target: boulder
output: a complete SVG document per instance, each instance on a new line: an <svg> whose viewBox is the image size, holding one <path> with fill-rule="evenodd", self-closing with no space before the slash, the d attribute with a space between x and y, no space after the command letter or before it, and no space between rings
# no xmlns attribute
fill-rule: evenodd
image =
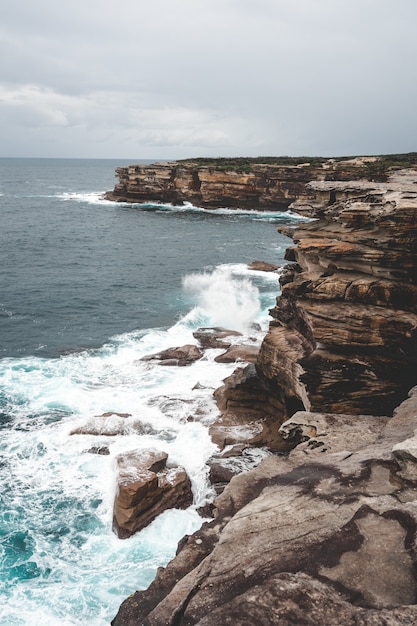
<svg viewBox="0 0 417 626"><path fill-rule="evenodd" d="M119 455L116 460L118 472L117 483L117 490L114 503L113 520L113 527L119 538L126 538L150 524L161 512L170 508L186 508L192 504L193 498L190 480L183 468L166 466L168 457L166 453L153 450L135 450Z"/></svg>
<svg viewBox="0 0 417 626"><path fill-rule="evenodd" d="M228 337L237 336L241 336L241 333L237 331L225 329L220 327L212 327L210 328L200 328L193 332L194 339L197 339L200 345L204 349L213 348L215 349L219 348L221 349L230 347L231 343L223 340Z"/></svg>
<svg viewBox="0 0 417 626"><path fill-rule="evenodd" d="M276 272L279 268L279 266L269 263L262 261L253 261L248 265L248 269L251 270L267 272Z"/></svg>
<svg viewBox="0 0 417 626"><path fill-rule="evenodd" d="M214 443L222 449L226 446L238 444L265 446L277 451L284 451L288 449L288 445L278 431L279 425L284 421L286 413L284 405L280 399L272 396L257 374L253 363L241 368L237 368L232 375L225 379L223 385L214 392L215 399L221 414L210 427L209 432Z"/></svg>
<svg viewBox="0 0 417 626"><path fill-rule="evenodd" d="M175 347L164 350L158 353L142 357L141 361L159 361L161 365L172 366L186 366L201 358L203 354L198 347L192 344L188 344L181 347Z"/></svg>
<svg viewBox="0 0 417 626"><path fill-rule="evenodd" d="M105 436L113 436L126 434L135 430L140 429L140 423L135 420L133 423L126 418L131 418L131 414L127 413L107 412L100 415L87 419L85 423L70 431L70 435L82 435Z"/></svg>
<svg viewBox="0 0 417 626"><path fill-rule="evenodd" d="M255 346L241 345L236 345L230 347L223 353L217 356L214 360L219 363L231 363L239 361L244 362L255 363L259 352L259 347Z"/></svg>

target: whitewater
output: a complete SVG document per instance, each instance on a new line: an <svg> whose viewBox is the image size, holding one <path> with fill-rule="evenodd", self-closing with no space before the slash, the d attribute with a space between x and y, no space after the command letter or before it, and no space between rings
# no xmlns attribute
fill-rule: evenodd
<svg viewBox="0 0 417 626"><path fill-rule="evenodd" d="M190 205L119 205L102 200L102 193L113 186L113 170L121 162L32 160L0 160L0 208L4 226L0 235L2 272L0 286L0 473L1 495L0 522L0 625L101 626L110 622L124 598L136 590L148 587L158 569L173 557L179 540L198 529L203 521L197 510L213 498L206 462L216 450L207 429L218 413L212 393L235 368L236 364L218 364L214 359L222 350L208 349L202 359L187 367L163 367L140 358L168 348L196 342L192 332L201 327L220 326L241 331L235 343L260 343L269 323L268 311L278 293L278 274L248 270L248 262L257 258L281 265L288 240L276 232L276 223L291 222L297 216L239 211L207 212ZM168 452L169 462L183 466L191 478L194 500L188 510L167 510L147 528L128 539L119 540L111 529L116 482L116 456L125 452L150 448ZM89 435L75 433L87 428Z"/></svg>

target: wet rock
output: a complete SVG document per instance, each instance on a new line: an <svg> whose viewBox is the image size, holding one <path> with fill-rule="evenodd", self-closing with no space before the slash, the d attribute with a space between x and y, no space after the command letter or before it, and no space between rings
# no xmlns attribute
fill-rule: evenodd
<svg viewBox="0 0 417 626"><path fill-rule="evenodd" d="M137 592L121 606L119 613L113 622L114 626L142 623L169 626L271 623L337 626L341 624L378 626L383 623L396 626L417 623L417 586L415 577L417 528L417 483L401 478L401 469L392 451L399 439L414 432L417 415L417 388L390 420L371 416L368 422L354 419L349 427L347 416L309 414L294 416L293 425L299 426L305 436L317 441L327 436L331 443L323 453L317 448L308 455L295 449L286 457L268 456L254 470L235 476L215 502L215 518L184 543L176 558L158 575L148 591ZM345 433L337 437L338 424ZM282 428L291 433L290 423Z"/></svg>
<svg viewBox="0 0 417 626"><path fill-rule="evenodd" d="M87 453L102 455L110 455L110 451L108 447L106 446L93 446L87 450Z"/></svg>
<svg viewBox="0 0 417 626"><path fill-rule="evenodd" d="M190 480L182 467L166 467L168 457L166 453L153 450L136 450L117 456L117 463L118 474L117 481L117 490L114 503L113 520L113 527L119 538L126 538L145 527L150 523L163 511L170 508L187 508L192 502L193 498Z"/></svg>
<svg viewBox="0 0 417 626"><path fill-rule="evenodd" d="M279 399L273 397L257 375L256 370L252 363L243 368L237 368L232 375L225 379L223 386L216 390L214 396L221 413L220 417L211 425L209 431L212 439L222 450L225 446L243 443L247 445L267 446L272 449L282 451L287 449L288 445L278 431L279 426L285 419L285 407Z"/></svg>
<svg viewBox="0 0 417 626"><path fill-rule="evenodd" d="M219 327L212 327L210 328L200 328L193 332L194 339L197 339L200 345L204 349L213 348L215 349L219 348L221 349L230 347L231 343L224 340L228 337L242 336L240 332Z"/></svg>
<svg viewBox="0 0 417 626"><path fill-rule="evenodd" d="M259 352L259 347L255 346L239 345L229 347L224 353L217 356L214 360L219 363L223 363L244 362L255 363Z"/></svg>
<svg viewBox="0 0 417 626"><path fill-rule="evenodd" d="M279 268L279 266L269 263L262 261L253 261L248 265L248 269L251 270L267 272L276 272Z"/></svg>
<svg viewBox="0 0 417 626"><path fill-rule="evenodd" d="M171 366L186 366L201 358L203 354L196 345L191 344L178 347L170 348L155 354L149 355L142 357L141 361L156 361L160 362L160 365Z"/></svg>
<svg viewBox="0 0 417 626"><path fill-rule="evenodd" d="M213 504L214 519L182 544L176 558L158 575L148 591L137 592L123 604L113 625L176 626L230 624L298 624L397 626L417 623L417 445L416 441L417 397L416 379L417 351L417 171L400 172L380 183L359 180L369 162L355 160L350 165L362 173L349 182L330 162L328 170L304 186L295 209L318 220L279 229L294 239L281 280L282 293L271 311L272 320L255 364L237 369L214 394L221 414L209 430L218 447L264 445L275 451L286 450L288 456L272 454L251 470L233 475ZM225 457L212 459L213 475L225 482L233 472Z"/></svg>
<svg viewBox="0 0 417 626"><path fill-rule="evenodd" d="M142 428L141 422L137 419L129 420L132 416L128 413L107 412L97 416L95 416L86 420L85 423L70 431L70 435L82 435L105 436L110 436L125 435L134 432L141 432Z"/></svg>

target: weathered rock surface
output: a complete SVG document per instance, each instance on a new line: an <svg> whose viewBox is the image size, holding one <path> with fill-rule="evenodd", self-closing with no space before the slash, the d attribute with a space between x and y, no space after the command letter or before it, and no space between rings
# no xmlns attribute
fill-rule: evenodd
<svg viewBox="0 0 417 626"><path fill-rule="evenodd" d="M223 363L244 362L255 363L259 352L259 347L255 346L245 345L236 345L230 347L223 353L214 358L215 362Z"/></svg>
<svg viewBox="0 0 417 626"><path fill-rule="evenodd" d="M288 445L283 439L278 430L278 425L284 420L285 408L281 400L273 396L257 375L253 363L243 367L237 368L232 375L225 379L224 385L215 391L214 396L221 413L218 419L210 426L209 430L212 440L222 449L228 445L243 443L247 445L267 446L276 451L288 451Z"/></svg>
<svg viewBox="0 0 417 626"><path fill-rule="evenodd" d="M391 419L369 416L352 419L350 425L347 417L300 413L282 427L285 435L295 424L301 428L307 444L309 431L315 441L326 440L330 428L334 428L330 446L311 446L308 452L295 449L287 458L272 456L267 458L253 471L235 476L216 501L216 518L183 542L175 559L160 573L147 591L137 592L123 604L113 624L127 626L140 623L151 626L174 625L269 624L338 626L342 624L388 624L395 626L417 623L416 541L417 537L417 485L414 472L396 458L393 448L400 445L402 438L413 438L417 429L417 387ZM342 428L338 437L337 425Z"/></svg>
<svg viewBox="0 0 417 626"><path fill-rule="evenodd" d="M279 266L269 263L262 261L254 261L248 265L248 269L256 271L272 272L276 272L279 268Z"/></svg>
<svg viewBox="0 0 417 626"><path fill-rule="evenodd" d="M193 498L190 481L185 471L179 467L166 467L168 457L167 453L150 450L134 451L117 456L117 464L118 472L116 497L114 502L113 527L119 538L126 538L145 527L163 511L170 508L186 508L192 504Z"/></svg>
<svg viewBox="0 0 417 626"><path fill-rule="evenodd" d="M197 339L200 345L203 349L212 348L219 348L221 349L230 347L231 343L227 339L230 337L242 336L240 332L219 327L213 327L209 328L200 328L196 331L193 332L193 336Z"/></svg>
<svg viewBox="0 0 417 626"><path fill-rule="evenodd" d="M311 181L336 182L365 180L386 181L390 172L417 164L416 153L405 155L390 155L382 157L359 157L352 159L338 158L334 159L318 158L304 160L295 158L215 159L196 159L148 164L135 164L115 169L120 182L104 196L111 201L142 203L150 202L179 204L190 202L199 207L214 209L222 207L264 210L287 210L295 200L299 200L299 210L303 212L303 206L307 205L307 211L311 214L312 202L317 203L316 193L305 185ZM344 191L337 191L338 198L344 198Z"/></svg>
<svg viewBox="0 0 417 626"><path fill-rule="evenodd" d="M417 352L417 173L408 173L406 189L397 182L380 183L375 189L375 183L311 183L310 188L319 192L316 208L317 220L286 231L292 236L297 245L287 251L287 258L295 263L287 267L281 279L282 293L271 313L274 319L262 345L257 365L260 376L280 386L283 396L297 398L305 409L338 413L390 414L416 381ZM334 201L334 190L344 190L344 201Z"/></svg>
<svg viewBox="0 0 417 626"><path fill-rule="evenodd" d="M203 354L198 347L192 344L188 344L181 347L175 347L164 350L158 353L142 357L141 361L159 361L161 365L174 366L186 366L199 359L203 356Z"/></svg>
<svg viewBox="0 0 417 626"><path fill-rule="evenodd" d="M213 483L228 484L214 502L214 519L180 544L176 558L160 572L147 591L139 591L125 601L113 622L114 626L192 626L242 624L396 626L417 623L417 386L417 171L400 172L377 183L361 180L346 181L336 166L329 172L295 192L298 198L294 208L318 219L285 231L296 243L287 253L288 265L280 277L282 293L271 313L273 319L255 363L237 369L214 394L221 414L209 430L213 439L224 452L211 461ZM287 452L288 456L272 454L251 471L236 474L234 463L227 463L228 445L238 454L254 446L267 446L270 451Z"/></svg>

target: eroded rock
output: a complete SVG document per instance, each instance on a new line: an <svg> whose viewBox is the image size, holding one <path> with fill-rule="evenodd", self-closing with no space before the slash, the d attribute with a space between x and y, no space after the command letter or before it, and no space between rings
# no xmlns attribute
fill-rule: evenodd
<svg viewBox="0 0 417 626"><path fill-rule="evenodd" d="M193 332L193 336L197 339L201 347L204 349L210 348L221 349L230 347L231 343L226 339L229 337L234 337L241 336L240 332L220 327L210 327L206 328L200 328L196 331Z"/></svg>
<svg viewBox="0 0 417 626"><path fill-rule="evenodd" d="M237 345L229 347L224 353L217 356L214 360L219 363L223 363L244 362L255 363L259 352L259 347L255 346L245 345Z"/></svg>
<svg viewBox="0 0 417 626"><path fill-rule="evenodd" d="M142 357L141 361L158 361L161 365L172 366L186 366L201 358L203 354L198 348L198 347L192 344L188 344L181 347L173 347L154 354Z"/></svg>
<svg viewBox="0 0 417 626"><path fill-rule="evenodd" d="M334 416L334 426L341 422L344 437L328 433L331 444L326 451L308 455L294 449L288 457L270 456L252 471L235 476L215 502L215 519L183 543L176 558L157 576L149 591L138 592L123 604L113 626L143 623L155 626L169 626L271 623L337 626L341 624L403 625L417 622L416 550L417 528L417 483L401 478L401 469L392 453L396 431L402 436L413 431L417 420L417 388L391 419L373 417L362 425L366 435L362 437L360 419L353 419L349 428L348 420ZM317 441L321 430L330 431L332 417L306 414L294 418L297 423ZM195 555L187 567L187 556Z"/></svg>
<svg viewBox="0 0 417 626"><path fill-rule="evenodd" d="M166 453L153 450L135 450L118 456L116 460L118 472L116 497L114 502L113 521L113 528L120 538L126 538L145 527L157 517L163 511L170 508L186 508L192 504L193 497L189 478L183 468L166 466L168 457Z"/></svg>

